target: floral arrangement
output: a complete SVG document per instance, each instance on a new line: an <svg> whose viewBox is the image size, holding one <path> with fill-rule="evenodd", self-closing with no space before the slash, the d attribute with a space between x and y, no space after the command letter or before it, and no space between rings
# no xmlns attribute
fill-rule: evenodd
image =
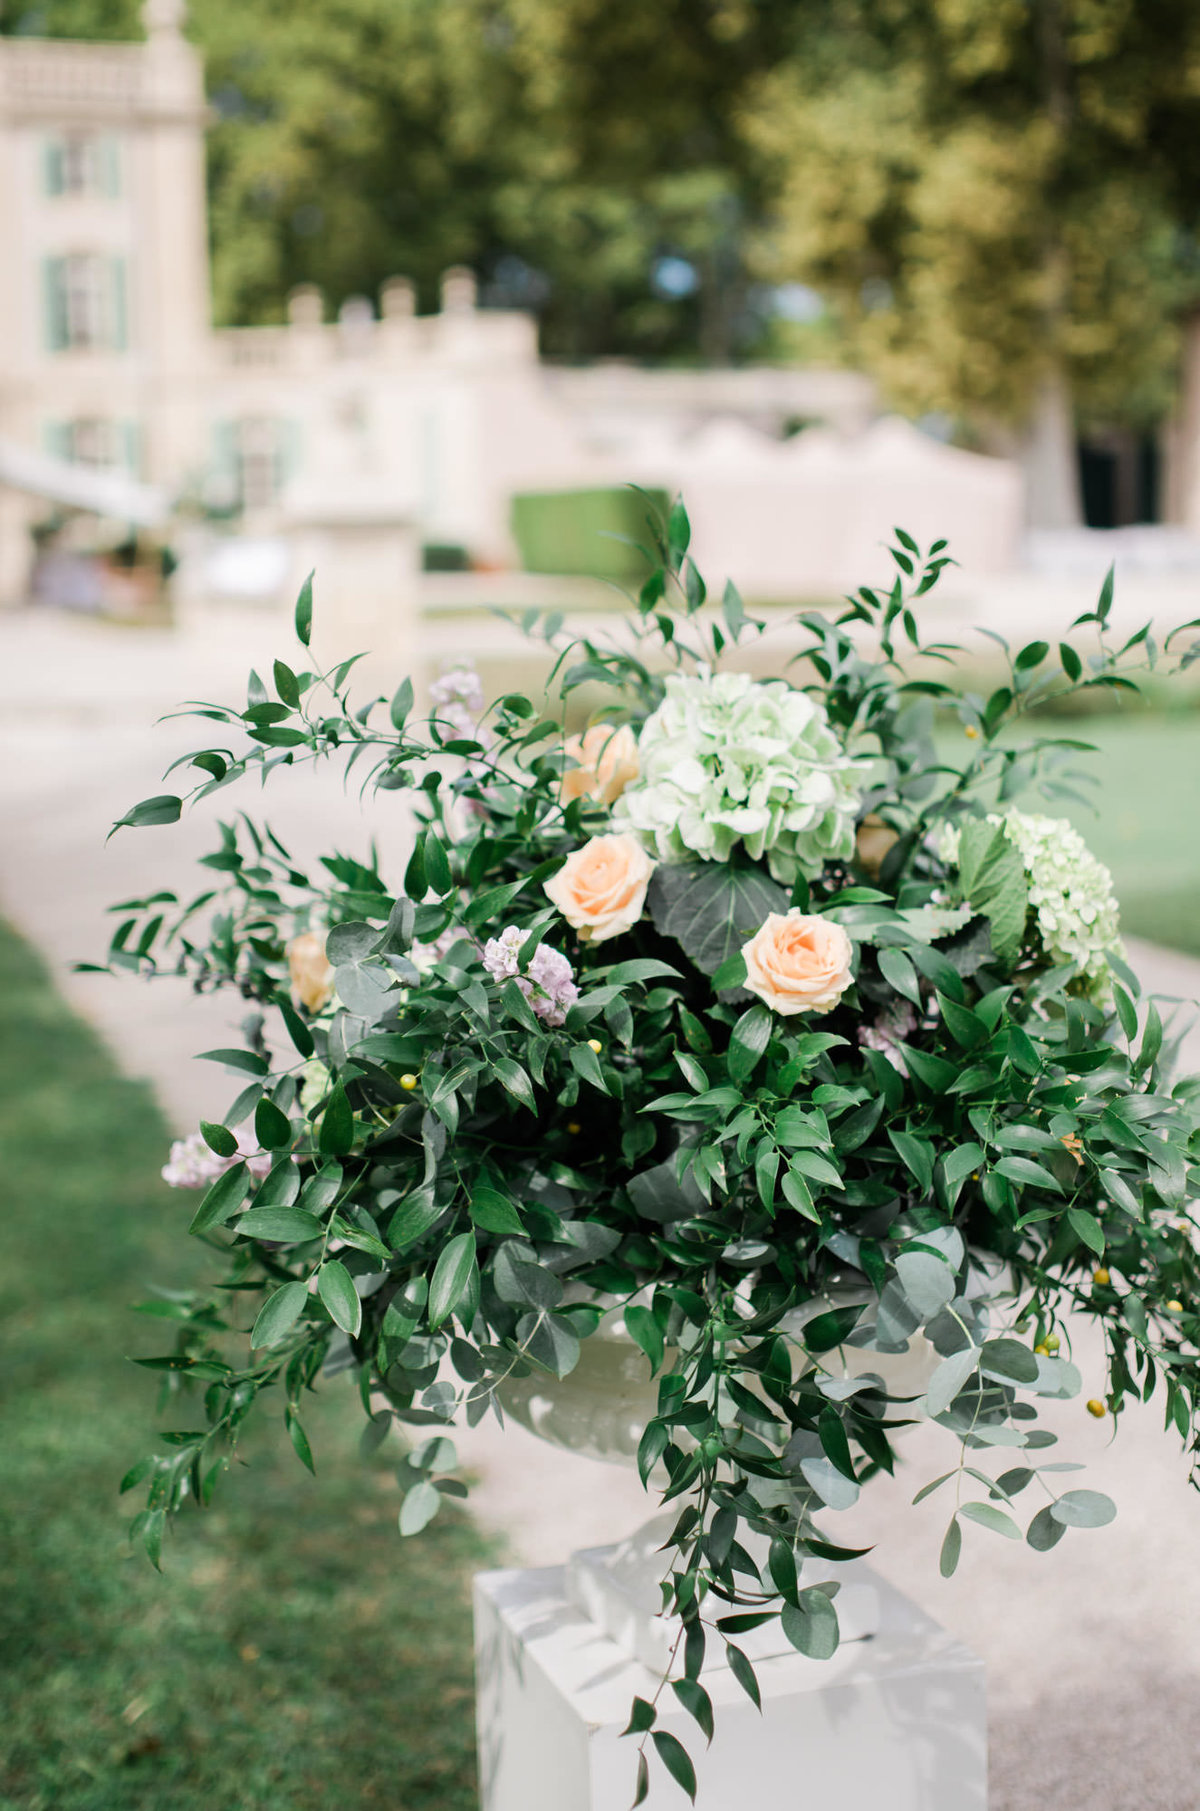
<svg viewBox="0 0 1200 1811"><path fill-rule="evenodd" d="M954 1570L964 1533L979 1527L1044 1548L1115 1513L1106 1496L1065 1483L1037 1404L1081 1393L1065 1316L1080 1312L1104 1329L1108 1378L1086 1410L1118 1418L1127 1399L1160 1390L1167 1421L1192 1451L1200 1382L1200 1282L1193 1219L1200 1083L1172 1080L1161 1019L1124 961L1109 876L1065 821L1016 809L1020 792L1062 797L1079 743L1030 733L1030 708L1084 688L1136 688L1131 672L1195 655L1110 636L1111 576L1075 641L1005 649L1006 678L986 696L954 684L954 648L922 643L914 609L948 561L897 530L892 588L859 590L837 614L802 614L794 677L758 681L730 665L764 633L731 586L716 609L689 554L688 518L679 504L652 532L660 562L611 645L531 614L523 626L554 663L551 709L516 692L486 705L473 674L447 675L420 719L407 680L391 699L350 699L352 660L321 673L275 664L272 690L252 674L246 705L196 707L230 743L189 757L198 798L252 775L277 783L311 757L338 760L412 800L415 836L405 862L330 854L306 874L271 832L243 815L224 826L199 897L157 896L125 906L105 965L233 991L251 1004L241 1046L205 1053L237 1078L230 1111L172 1150L166 1179L204 1191L189 1228L226 1270L221 1284L169 1300L175 1347L152 1359L174 1408L166 1440L123 1481L149 1490L133 1529L157 1564L168 1517L188 1503L207 1505L260 1398L276 1398L300 1460L313 1464L302 1420L307 1395L343 1368L356 1378L371 1442L415 1428L401 1460L400 1531L415 1534L461 1486L447 1427L499 1412L511 1379L568 1377L601 1320L619 1313L658 1387L638 1457L642 1475L678 1513L664 1559L664 1609L680 1620L668 1686L707 1733L713 1710L700 1673L714 1643L752 1698L758 1681L737 1637L773 1617L803 1654L827 1657L839 1642L830 1517L894 1461L897 1431L920 1416L946 1430L947 1471L923 1487L952 1497L941 1569ZM651 1751L693 1792L690 1756L658 1722L657 1698L633 1706L641 1800ZM931 1360L918 1398L890 1393L885 1362L923 1335ZM936 708L966 731L963 763L940 761L931 733ZM606 701L579 735L562 727L581 686L604 687ZM122 825L174 822L184 801L172 793L143 801ZM311 581L296 606L300 644L311 635Z"/></svg>

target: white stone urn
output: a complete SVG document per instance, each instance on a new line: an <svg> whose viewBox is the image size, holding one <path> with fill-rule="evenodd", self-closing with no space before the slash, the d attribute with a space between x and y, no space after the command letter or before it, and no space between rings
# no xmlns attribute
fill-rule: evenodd
<svg viewBox="0 0 1200 1811"><path fill-rule="evenodd" d="M594 1333L582 1341L579 1362L563 1380L541 1372L509 1380L499 1392L503 1410L533 1433L555 1445L593 1459L628 1465L633 1464L646 1426L657 1412L658 1384L650 1376L647 1358L625 1327L623 1305L614 1305L605 1312ZM892 1354L846 1345L824 1355L824 1366L837 1376L879 1375L893 1396L920 1397L940 1357L925 1336L916 1334L903 1353ZM797 1335L811 1319L838 1307L865 1305L874 1298L868 1289L834 1288L789 1313L781 1326L785 1335ZM579 1292L575 1299L592 1299Z"/></svg>
<svg viewBox="0 0 1200 1811"><path fill-rule="evenodd" d="M622 1305L607 1309L594 1333L582 1341L579 1363L565 1379L537 1373L507 1382L499 1393L504 1410L534 1434L561 1448L597 1460L633 1465L646 1426L657 1411L658 1383L650 1377L648 1359L626 1329ZM669 1664L679 1625L661 1614L659 1583L664 1571L663 1547L678 1512L658 1515L617 1546L583 1550L572 1555L566 1569L565 1591L574 1608L632 1658L660 1674ZM932 1344L917 1333L902 1353L892 1355L846 1345L822 1356L824 1365L837 1376L879 1375L893 1397L920 1397L940 1358ZM842 1643L867 1640L879 1632L882 1609L879 1581L866 1565L821 1562L820 1577L839 1582L838 1609ZM784 1334L798 1335L808 1320L837 1307L865 1305L873 1299L872 1291L835 1288L789 1314L783 1325ZM776 1624L747 1634L741 1646L756 1661L792 1651ZM725 1670L720 1644L711 1644L705 1672ZM756 1562L766 1557L766 1542L742 1535Z"/></svg>

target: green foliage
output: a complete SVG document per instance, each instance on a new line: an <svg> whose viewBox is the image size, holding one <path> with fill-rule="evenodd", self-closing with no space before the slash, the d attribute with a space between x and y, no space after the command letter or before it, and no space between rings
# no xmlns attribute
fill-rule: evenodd
<svg viewBox="0 0 1200 1811"><path fill-rule="evenodd" d="M847 355L875 371L902 405L994 420L1025 418L1048 371L1061 370L1084 417L1145 423L1167 412L1176 380L1179 321L1198 293L1191 251L1196 173L1196 101L1187 83L1200 46L1200 19L1187 0L1117 11L1078 0L1024 7L977 0L930 6L914 1L849 0L835 8L801 8L791 54L762 81L745 123L773 186L778 218L763 247L763 268L813 284L834 302Z"/></svg>
<svg viewBox="0 0 1200 1811"><path fill-rule="evenodd" d="M348 694L348 667L251 684L249 705L200 707L221 728L221 784L335 754L369 783L409 793L420 824L399 897L374 864L335 854L303 872L273 835L244 816L222 823L200 896L125 902L108 958L116 970L182 973L252 1003L243 1049L212 1052L241 1087L225 1124L251 1125L270 1156L224 1157L200 1140L212 1184L192 1225L225 1277L180 1298L171 1348L140 1360L188 1410L135 1475L148 1494L134 1531L157 1564L168 1516L212 1493L260 1399L276 1400L301 1463L313 1463L302 1417L320 1377L344 1369L357 1379L372 1444L396 1424L429 1431L405 1464L401 1532L420 1532L459 1485L445 1428L502 1409L509 1384L535 1374L546 1391L587 1359L600 1316L618 1308L658 1385L637 1460L677 1510L664 1608L678 1619L674 1693L707 1736L711 1709L697 1682L705 1646L773 1618L802 1653L832 1655L839 1639L825 1522L893 1461L892 1430L915 1413L936 1421L959 1452L957 1502L941 1565L954 1570L966 1526L1044 1547L1108 1514L1096 1492L1057 1492L1037 1402L1079 1394L1080 1373L1047 1342L1068 1306L1095 1317L1108 1340L1110 1410L1167 1377L1169 1422L1195 1454L1200 1276L1188 1207L1200 1145L1196 1084L1169 1077L1161 1030L1115 946L1099 971L1056 960L1027 901L1024 872L985 817L994 796L1063 784L1063 738L1007 739L1035 706L1180 660L1179 639L1109 641L1110 586L1078 624L1089 650L1074 663L1037 644L1009 656L1006 679L986 697L954 687L951 649L923 645L914 609L948 558L897 533L891 591L860 590L837 616L802 616L810 701L860 767L859 813L897 833L882 864L832 857L789 898L741 847L734 861L661 866L616 927L547 908L546 883L598 851L647 873L622 801L564 797L562 727L511 693L447 750L436 721ZM569 638L557 617L523 622L553 650L561 696L601 679L635 736L664 699L663 669L702 675L760 626L735 609L714 612L692 558L685 510L645 524L660 561L615 643ZM749 937L772 928L836 971L818 1001L782 995L744 955ZM292 935L321 926L333 981L301 1010L313 1055L282 1034ZM868 1355L901 1352L921 1330L937 1358L922 1392L889 1393ZM1024 1531L987 1460L1016 1450L1043 1496ZM976 733L961 771L939 761L929 733L934 699ZM687 1789L690 1761L644 1721L634 1731ZM213 749L190 756L197 799L214 790ZM947 672L939 682L907 677L902 647ZM290 741L263 743L264 708Z"/></svg>

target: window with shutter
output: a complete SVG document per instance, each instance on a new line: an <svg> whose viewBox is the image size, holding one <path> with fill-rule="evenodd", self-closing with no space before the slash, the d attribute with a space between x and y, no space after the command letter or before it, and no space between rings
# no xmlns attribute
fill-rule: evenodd
<svg viewBox="0 0 1200 1811"><path fill-rule="evenodd" d="M140 476L142 467L142 441L141 424L135 420L126 420L121 425L121 433L124 455L124 464L129 473L135 477Z"/></svg>
<svg viewBox="0 0 1200 1811"><path fill-rule="evenodd" d="M102 191L108 199L118 199L122 191L122 150L120 141L115 134L106 134L99 142Z"/></svg>
<svg viewBox="0 0 1200 1811"><path fill-rule="evenodd" d="M110 260L110 331L109 344L113 350L124 351L128 349L128 325L126 263L123 258L117 257Z"/></svg>
<svg viewBox="0 0 1200 1811"><path fill-rule="evenodd" d="M117 134L70 131L56 133L43 140L42 157L43 187L46 194L52 196L86 196L116 199L121 193L121 142Z"/></svg>
<svg viewBox="0 0 1200 1811"><path fill-rule="evenodd" d="M283 480L284 450L283 424L274 418L246 418L237 423L237 487L239 500L243 509L260 509L270 507L278 500Z"/></svg>
<svg viewBox="0 0 1200 1811"><path fill-rule="evenodd" d="M42 430L42 439L45 452L48 456L65 461L71 459L71 423L59 421L45 421Z"/></svg>
<svg viewBox="0 0 1200 1811"><path fill-rule="evenodd" d="M65 184L64 161L64 147L61 137L53 136L43 141L42 150L42 169L44 193L49 196L57 196L63 194Z"/></svg>
<svg viewBox="0 0 1200 1811"><path fill-rule="evenodd" d="M65 349L69 343L66 294L66 259L52 257L42 261L43 319L44 340L48 350L57 351Z"/></svg>

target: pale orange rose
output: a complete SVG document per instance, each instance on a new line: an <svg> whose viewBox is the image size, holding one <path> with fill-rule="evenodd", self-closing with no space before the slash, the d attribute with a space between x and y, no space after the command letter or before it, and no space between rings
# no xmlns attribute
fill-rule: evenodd
<svg viewBox="0 0 1200 1811"><path fill-rule="evenodd" d="M637 779L640 769L636 739L630 727L600 723L590 727L583 736L569 737L565 744L565 755L577 765L566 768L561 779L560 799L565 804L588 795L607 805L613 804L627 786Z"/></svg>
<svg viewBox="0 0 1200 1811"><path fill-rule="evenodd" d="M747 970L746 987L780 1015L789 1016L808 1011L825 1013L835 1006L851 983L852 942L842 926L831 920L793 908L785 914L770 914L758 932L741 950Z"/></svg>
<svg viewBox="0 0 1200 1811"><path fill-rule="evenodd" d="M544 886L545 893L584 942L600 943L629 929L642 915L648 883L656 865L633 834L621 833L594 837L568 857L562 869Z"/></svg>
<svg viewBox="0 0 1200 1811"><path fill-rule="evenodd" d="M856 859L867 874L873 877L878 876L882 863L893 846L899 839L898 833L884 822L877 814L871 813L863 819L856 836Z"/></svg>
<svg viewBox="0 0 1200 1811"><path fill-rule="evenodd" d="M287 946L291 983L297 999L310 1013L316 1013L327 1003L333 992L334 970L325 953L325 936L322 932L308 931L295 936Z"/></svg>

